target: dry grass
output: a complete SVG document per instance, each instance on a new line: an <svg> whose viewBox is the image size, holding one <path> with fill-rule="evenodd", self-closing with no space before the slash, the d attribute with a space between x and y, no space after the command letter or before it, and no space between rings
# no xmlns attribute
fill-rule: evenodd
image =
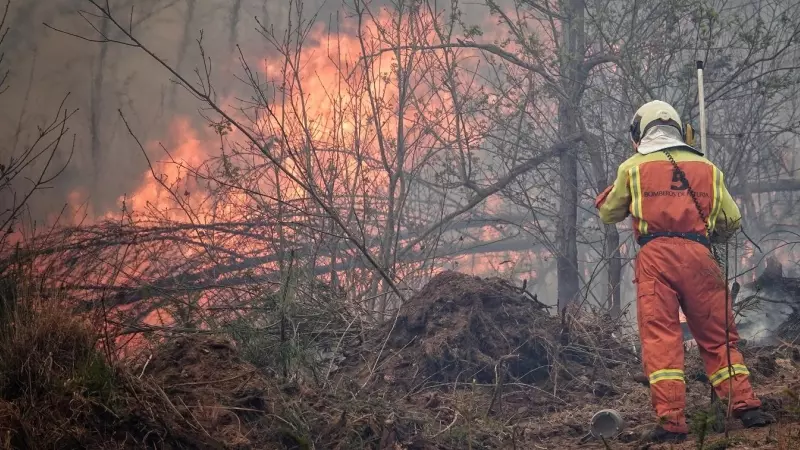
<svg viewBox="0 0 800 450"><path fill-rule="evenodd" d="M96 348L96 336L89 325L79 318L70 314L58 297L42 295L30 283L18 284L4 280L4 288L0 294L0 389L0 440L6 448L35 447L52 442L57 449L61 443L80 441L80 429L71 425L87 411L91 411L95 404L110 412L113 404L114 372Z"/></svg>
<svg viewBox="0 0 800 450"><path fill-rule="evenodd" d="M31 287L32 283L20 283L11 287L6 280L0 294L0 416L0 449L25 448L71 449L76 448L94 448L103 449L136 448L183 441L186 445L172 445L173 448L199 448L193 438L182 431L190 428L183 417L170 409L169 400L162 398L156 386L151 386L110 363L97 347L98 337L89 323L72 314L57 296L44 295Z"/></svg>
<svg viewBox="0 0 800 450"><path fill-rule="evenodd" d="M110 364L96 346L100 339L88 323L70 315L52 299L34 295L29 291L6 298L0 334L0 449L40 448L53 449L95 448L101 449L166 448L178 449L231 448L330 448L335 443L343 448L388 448L406 437L415 438L414 414L402 413L388 402L361 399L345 402L309 388L269 377L240 357L239 352L230 341L202 336L188 336L169 340L157 349L146 369L134 371L122 364ZM411 449L432 449L424 441Z"/></svg>
<svg viewBox="0 0 800 450"><path fill-rule="evenodd" d="M96 336L82 319L64 313L65 309L57 300L44 299L35 296L26 298L25 302L16 304L7 315L0 331L0 395L11 402L20 399L32 401L54 392L71 392L75 386L82 385L97 392L108 388L104 385L111 382L111 372L100 353L96 349Z"/></svg>
<svg viewBox="0 0 800 450"><path fill-rule="evenodd" d="M642 370L629 344L618 336L618 324L588 313L576 316L548 317L510 294L498 301L499 288L455 283L462 291L431 292L431 301L452 294L452 302L422 301L415 316L399 320L395 332L407 332L415 344L388 342L373 385L334 383L340 389L324 389L311 378L281 376L281 370L261 370L243 355L240 341L204 335L174 336L154 348L145 367L110 364L96 345L102 338L89 323L64 313L65 307L51 296L36 295L34 290L15 292L0 304L0 450L15 448L174 448L355 448L420 450L514 448L574 448L587 431L589 419L599 408L612 407L624 414L631 433L651 423L648 389L632 380ZM400 384L392 379L418 370L414 364L437 356L434 351L452 347L480 349L493 360L485 379L463 375L450 382ZM510 338L538 339L547 351L536 364L548 364L549 375L529 382L502 362L502 355L519 351L524 340L506 348L492 342L507 342ZM799 448L795 424L762 431L731 434L735 440L721 445L719 434L708 435L706 448L746 448L757 441L764 448ZM774 354L752 368L774 386L787 383L792 369L773 362ZM703 381L691 379L688 388L688 401L692 414L707 407L709 391ZM372 367L374 355L352 367L346 366L337 376L346 379ZM782 391L774 409L791 410L800 400ZM703 373L697 350L687 353L687 373ZM540 327L516 330L526 311ZM481 375L480 357L460 366ZM363 343L363 349L377 349L386 336L376 334L376 341ZM613 441L610 449L637 448L633 442ZM781 370L776 375L760 369L774 366ZM402 367L394 360L406 358L411 364ZM426 334L411 326L416 319ZM596 442L586 448L607 448Z"/></svg>

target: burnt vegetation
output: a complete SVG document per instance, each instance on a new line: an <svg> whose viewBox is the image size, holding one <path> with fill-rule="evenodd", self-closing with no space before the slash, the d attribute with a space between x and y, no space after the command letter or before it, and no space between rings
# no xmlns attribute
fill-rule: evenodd
<svg viewBox="0 0 800 450"><path fill-rule="evenodd" d="M792 1L695 1L487 0L468 5L461 2L348 0L333 6L310 1L80 0L56 1L5 1L0 22L0 99L9 105L0 130L0 388L0 448L355 449L601 448L637 448L638 431L652 421L636 332L631 263L636 250L629 225L603 226L590 205L629 154L628 121L637 104L657 98L669 101L698 128L695 60L705 60L709 158L721 168L745 218L745 230L717 250L734 290L744 352L766 409L779 416L780 424L756 433L739 432L709 405L710 387L697 351L687 342L687 391L694 438L685 448L794 448L799 444L800 276L797 267L797 172L800 6ZM586 441L591 415L603 408L616 408L626 419L626 430L614 442ZM723 440L713 430L735 430Z"/></svg>

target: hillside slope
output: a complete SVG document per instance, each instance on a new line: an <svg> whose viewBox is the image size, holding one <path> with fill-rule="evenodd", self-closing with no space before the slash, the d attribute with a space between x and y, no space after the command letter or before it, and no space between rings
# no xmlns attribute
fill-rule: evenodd
<svg viewBox="0 0 800 450"><path fill-rule="evenodd" d="M110 365L95 347L96 337L79 320L65 320L56 313L21 314L4 329L0 340L0 448L200 449L487 449L642 448L637 435L653 422L648 388L636 381L642 370L630 337L620 336L618 324L608 318L589 314L551 316L535 298L498 279L485 280L447 271L437 276L404 306L396 320L364 335L359 345L347 347L328 380L289 379L261 370L244 359L232 340L210 333L166 338L151 356L137 365L119 363ZM755 386L767 409L780 417L780 424L761 430L740 430L733 420L728 447L719 444L724 435L707 429L706 448L800 448L799 350L790 344L770 347L743 347ZM652 446L644 448L698 448L698 422L709 409L709 389L696 348L687 350L687 403L695 434L681 446ZM625 418L627 427L619 439L610 442L584 441L592 414L603 408L616 408Z"/></svg>

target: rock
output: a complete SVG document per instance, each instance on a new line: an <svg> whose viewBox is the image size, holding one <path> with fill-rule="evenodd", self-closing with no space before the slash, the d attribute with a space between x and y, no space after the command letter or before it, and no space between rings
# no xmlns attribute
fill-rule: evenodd
<svg viewBox="0 0 800 450"><path fill-rule="evenodd" d="M592 391L595 396L599 397L603 397L617 395L618 393L614 387L609 383L602 381L595 381L592 385Z"/></svg>

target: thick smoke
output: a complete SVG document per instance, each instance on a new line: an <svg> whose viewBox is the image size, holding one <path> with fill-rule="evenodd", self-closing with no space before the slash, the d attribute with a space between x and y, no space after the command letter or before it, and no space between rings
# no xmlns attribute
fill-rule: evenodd
<svg viewBox="0 0 800 450"><path fill-rule="evenodd" d="M768 284L758 289L751 287L742 288L738 298L742 301L752 305L745 308L736 320L740 337L756 344L774 344L780 336L778 334L781 327L793 312L791 304L797 304L796 299L780 288Z"/></svg>
<svg viewBox="0 0 800 450"><path fill-rule="evenodd" d="M10 71L10 89L3 96L0 111L0 137L5 144L0 159L6 160L35 138L37 126L53 118L63 98L69 93L66 107L79 110L70 123L70 136L75 135L75 153L65 173L54 182L54 188L30 200L33 218L41 220L60 209L73 191L88 195L95 211L114 209L121 195L134 191L147 167L144 158L122 122L118 110L122 110L141 142L169 139L169 124L178 116L188 117L198 130L206 127L198 113L199 103L172 82L168 73L140 50L121 45L90 42L58 32L53 28L97 40L98 35L84 18L89 19L100 30L113 29L94 15L97 11L88 0L11 0L9 19L10 30L4 45L5 62ZM264 0L115 0L110 2L112 11L126 24L130 21L135 35L154 52L191 81L196 80L194 69L203 66L197 42L202 32L204 49L212 64L214 85L220 98L232 100L225 106L235 106L235 99L250 97L241 82L242 70L236 45L240 46L249 63L255 65L264 59L275 56L257 29L258 21L280 34L291 14L296 18L297 2ZM337 30L336 20L348 10L338 1L302 0L302 12L307 21L314 18L320 27ZM66 162L71 142L57 156L59 162ZM112 39L121 37L112 31L108 34ZM163 151L151 157L163 159Z"/></svg>
<svg viewBox="0 0 800 450"><path fill-rule="evenodd" d="M10 32L5 51L11 71L11 89L4 96L0 134L4 141L16 143L3 148L3 152L17 152L36 135L36 126L52 118L63 98L69 94L65 107L79 110L69 124L71 133L75 135L75 153L66 173L55 182L56 188L32 201L34 217L42 218L48 213L59 209L70 192L77 190L89 195L96 209L113 208L118 197L132 190L140 181L145 162L132 139L127 134L117 111L122 110L142 141L161 138L171 118L180 115L191 115L198 106L183 92L173 87L165 71L138 50L119 45L89 42L60 33L53 28L92 38L99 37L81 16L88 18L101 30L110 30L110 26L82 11L95 12L90 2L79 0L12 0ZM197 46L192 44L202 28L206 35L204 43L215 67L220 87L230 85L230 70L235 62L222 36L229 21L219 19L231 14L229 2L198 2L190 26L182 24L189 1L160 1L134 2L132 21L135 33L161 57L172 64L182 58L181 72L188 75L199 62ZM252 41L254 22L251 15L241 12L240 39ZM112 2L112 10L127 22L132 2ZM66 158L69 152L66 147L57 157ZM109 32L110 38L119 38L118 33ZM185 29L191 36L183 36Z"/></svg>
<svg viewBox="0 0 800 450"><path fill-rule="evenodd" d="M51 119L64 96L69 93L67 107L80 109L70 124L70 131L75 134L75 155L65 174L54 182L54 189L41 193L31 201L33 218L41 220L60 210L73 191L88 195L95 212L115 209L120 196L134 192L147 168L145 160L124 126L117 110L122 110L141 142L162 141L180 146L169 133L176 117L186 119L198 130L208 129L196 110L201 106L182 89L171 83L167 72L139 50L120 45L89 42L57 32L53 28L88 37L98 37L84 16L102 30L103 21L81 11L94 12L89 0L11 0L10 30L4 45L5 63L11 71L10 88L1 98L0 119L1 159L18 152L36 135L38 125ZM246 87L235 77L243 74L235 45L240 45L246 59L254 65L264 58L277 57L256 29L256 18L279 33L297 3L286 0L111 0L111 8L118 16L127 19L133 5L132 23L134 32L150 49L192 81L193 70L203 64L196 41L203 31L203 46L212 64L215 86L220 96L234 103L236 98L248 99ZM304 16L331 32L338 32L337 18L344 19L350 9L340 0L302 0ZM743 333L750 337L762 335L775 326L772 317L786 309L766 302L762 308L779 308L771 312L749 311L743 319ZM623 306L630 304L629 317L635 319L635 291L632 270L626 259L622 283ZM484 7L463 4L465 23L484 24L488 15ZM543 299L556 299L555 273L549 272L535 289ZM156 147L149 148L152 159L163 159L165 154ZM374 8L406 0L383 0L369 3ZM592 300L606 298L605 291L591 294ZM69 153L66 147L57 157L64 161ZM502 6L512 2L497 2Z"/></svg>

